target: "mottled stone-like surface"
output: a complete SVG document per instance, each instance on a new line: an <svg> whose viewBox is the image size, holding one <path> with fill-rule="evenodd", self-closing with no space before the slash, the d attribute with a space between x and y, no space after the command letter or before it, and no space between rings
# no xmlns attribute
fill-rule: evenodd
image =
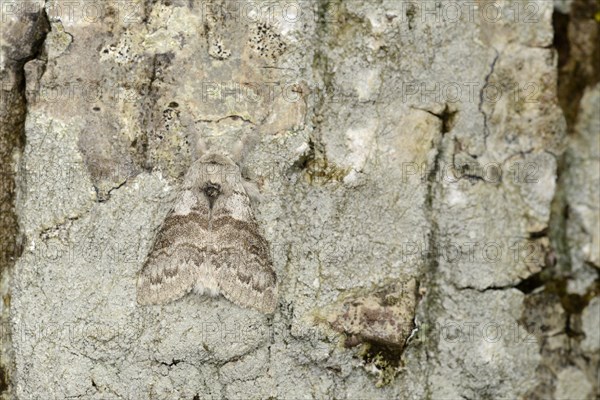
<svg viewBox="0 0 600 400"><path fill-rule="evenodd" d="M553 46L553 4L549 1L496 1L467 6L460 2L349 1L270 2L271 9L249 2L166 1L94 2L47 3L32 21L26 12L10 8L12 23L2 26L2 78L10 93L23 95L20 132L24 140L12 165L17 172L14 215L25 246L2 290L10 295L11 348L10 393L18 398L202 398L547 398L568 393L575 381L581 395L590 398L599 390L592 374L599 358L593 328L597 307L598 235L597 177L598 151L597 87L586 89L572 136L559 104L557 85L559 57ZM280 286L279 304L273 317L241 308L221 298L209 299L191 295L167 305L143 307L136 303L135 282L155 233L173 203L182 176L204 148L232 154L241 138L245 141L241 172L261 190L254 210L265 239L269 242ZM571 342L582 343L572 355L571 367L558 355ZM25 52L20 66L9 61L17 47ZM50 27L34 54L30 52L45 24ZM411 338L393 328L410 325Z"/></svg>

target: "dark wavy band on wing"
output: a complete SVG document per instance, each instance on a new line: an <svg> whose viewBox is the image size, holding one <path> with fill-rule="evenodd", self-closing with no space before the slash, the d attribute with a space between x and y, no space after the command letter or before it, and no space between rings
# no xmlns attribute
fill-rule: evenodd
<svg viewBox="0 0 600 400"><path fill-rule="evenodd" d="M208 230L209 228L209 221L206 216L193 212L187 215L179 215L171 214L165 220L157 236L153 250L158 250L171 247L183 242L192 243L205 243L209 238Z"/></svg>
<svg viewBox="0 0 600 400"><path fill-rule="evenodd" d="M172 246L159 249L153 249L143 267L138 279L137 289L137 300L139 304L164 304L184 296L194 287L197 277L199 267L207 262L208 256L207 246L199 246L190 242L183 242Z"/></svg>

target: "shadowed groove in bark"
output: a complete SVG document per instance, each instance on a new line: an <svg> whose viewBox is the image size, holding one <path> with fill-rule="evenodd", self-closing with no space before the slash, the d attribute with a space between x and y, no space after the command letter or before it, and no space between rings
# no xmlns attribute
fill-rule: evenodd
<svg viewBox="0 0 600 400"><path fill-rule="evenodd" d="M567 227L570 216L567 193L569 184L567 175L570 167L565 151L557 159L557 182L547 232L551 245L549 254L553 257L546 257L546 265L544 269L519 283L516 287L526 295L525 301L526 307L520 319L524 326L531 324L546 310L556 306L563 310L565 315L565 326L551 326L546 328L558 330L568 336L571 344L568 351L553 349L546 345L543 336L541 344L541 361L537 370L539 384L528 394L527 398L540 399L552 396L555 390L556 372L564 365L584 365L589 362L588 368L594 369L593 363L582 353L579 345L582 335L577 326L582 312L591 300L600 293L600 275L584 294L568 293L567 286L573 268L570 251L570 244L567 235ZM564 14L555 9L553 15L554 38L553 46L558 55L558 73L557 92L558 102L564 114L567 125L567 140L575 139L575 127L582 98L586 88L594 86L600 78L600 29L597 24L589 24L600 11L600 3L592 1L576 0L571 5L570 14ZM585 43L594 43L594 49L586 48Z"/></svg>
<svg viewBox="0 0 600 400"><path fill-rule="evenodd" d="M594 86L600 79L600 42L598 38L599 24L589 24L589 20L594 21L600 10L600 3L587 0L577 0L572 3L570 14L563 14L555 9L553 14L554 38L553 45L559 55L558 66L558 100L566 119L568 127L568 133L572 133L579 109L581 99L586 88ZM586 43L595 43L593 50L586 47ZM595 31L589 28L595 26Z"/></svg>
<svg viewBox="0 0 600 400"><path fill-rule="evenodd" d="M441 121L439 142L435 143L436 149L436 153L430 170L427 177L427 190L425 200L425 214L429 224L429 232L427 238L427 250L424 254L424 258L423 263L425 267L423 272L424 276L425 286L429 288L426 295L423 300L423 305L424 319L421 323L419 335L424 339L426 348L425 352L428 353L430 350L434 352L438 344L435 336L429 337L428 333L429 327L436 324L428 317L436 312L433 310L439 306L439 302L436 302L438 287L436 283L438 279L439 261L440 252L437 251L440 238L438 215L439 211L438 206L441 187L438 180L440 172L441 162L444 157L444 148L445 140L452 140L452 138L444 135L451 129L454 118L454 113L447 114L448 107L446 106L442 115L436 115ZM428 384L426 394L428 399L431 395Z"/></svg>
<svg viewBox="0 0 600 400"><path fill-rule="evenodd" d="M7 73L14 75L15 81L13 87L1 87L0 102L0 174L2 185L0 185L0 272L2 281L9 279L10 270L14 265L16 259L21 255L22 247L17 215L14 208L16 187L15 164L15 156L22 153L25 145L25 122L27 114L26 80L24 67L26 63L37 58L41 55L47 35L50 30L50 24L45 9L41 8L39 13L22 16L23 20L31 19L31 24L26 34L30 51L25 57L15 58L7 57L6 61ZM9 321L10 293L3 293L3 304L0 329L1 340L0 347L0 398L4 399L11 398L11 372L13 368L12 354L12 344Z"/></svg>
<svg viewBox="0 0 600 400"><path fill-rule="evenodd" d="M573 32L572 27L581 26L581 20L592 19L600 10L600 3L587 2L582 0L573 1L570 15L563 14L555 10L553 20L555 34L554 45L559 57L558 66L558 100L566 119L569 139L573 137L580 101L586 88L594 86L599 81L600 67L600 29L596 28L595 32L583 32L584 35L593 36L591 43L595 43L595 49L587 54L578 53L574 54L570 49L581 45L581 32ZM566 152L558 158L557 169L557 185L555 194L552 204L548 233L552 247L558 261L552 265L547 265L547 269L539 273L537 286L566 279L572 268L567 239L567 222L569 218L569 206L566 195L566 184L564 175L570 167L566 158ZM584 65L591 66L594 73L588 77L582 69ZM600 281L596 280L596 287ZM589 59L584 58L589 55Z"/></svg>

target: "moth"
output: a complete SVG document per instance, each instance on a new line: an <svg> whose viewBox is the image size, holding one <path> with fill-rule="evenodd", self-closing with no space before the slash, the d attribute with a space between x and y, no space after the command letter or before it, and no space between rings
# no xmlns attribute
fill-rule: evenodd
<svg viewBox="0 0 600 400"><path fill-rule="evenodd" d="M244 186L239 167L227 156L209 153L193 163L185 175L180 193L157 233L151 250L138 277L137 286L137 302L142 305L168 303L180 298L192 291L202 295L217 296L221 294L227 299L238 305L265 313L273 313L277 302L277 278L274 272L268 244L259 232L259 228L252 211L250 199Z"/></svg>

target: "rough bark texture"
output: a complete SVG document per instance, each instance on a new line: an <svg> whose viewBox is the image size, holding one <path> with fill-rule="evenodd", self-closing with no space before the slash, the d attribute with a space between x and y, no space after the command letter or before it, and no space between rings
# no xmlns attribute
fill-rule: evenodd
<svg viewBox="0 0 600 400"><path fill-rule="evenodd" d="M2 2L0 73L2 88L0 140L2 275L2 355L0 387L5 398L165 399L252 398L547 398L594 399L598 394L600 287L599 185L600 178L599 6L593 1L556 2L556 11L551 1L404 2L395 0L278 2L147 0L124 2ZM240 308L222 298L206 299L192 295L165 306L139 307L134 285L155 233L172 204L183 175L204 145L212 151L233 153L238 140L244 139L243 176L257 184L261 192L254 211L271 250L280 285L278 310L271 316Z"/></svg>

